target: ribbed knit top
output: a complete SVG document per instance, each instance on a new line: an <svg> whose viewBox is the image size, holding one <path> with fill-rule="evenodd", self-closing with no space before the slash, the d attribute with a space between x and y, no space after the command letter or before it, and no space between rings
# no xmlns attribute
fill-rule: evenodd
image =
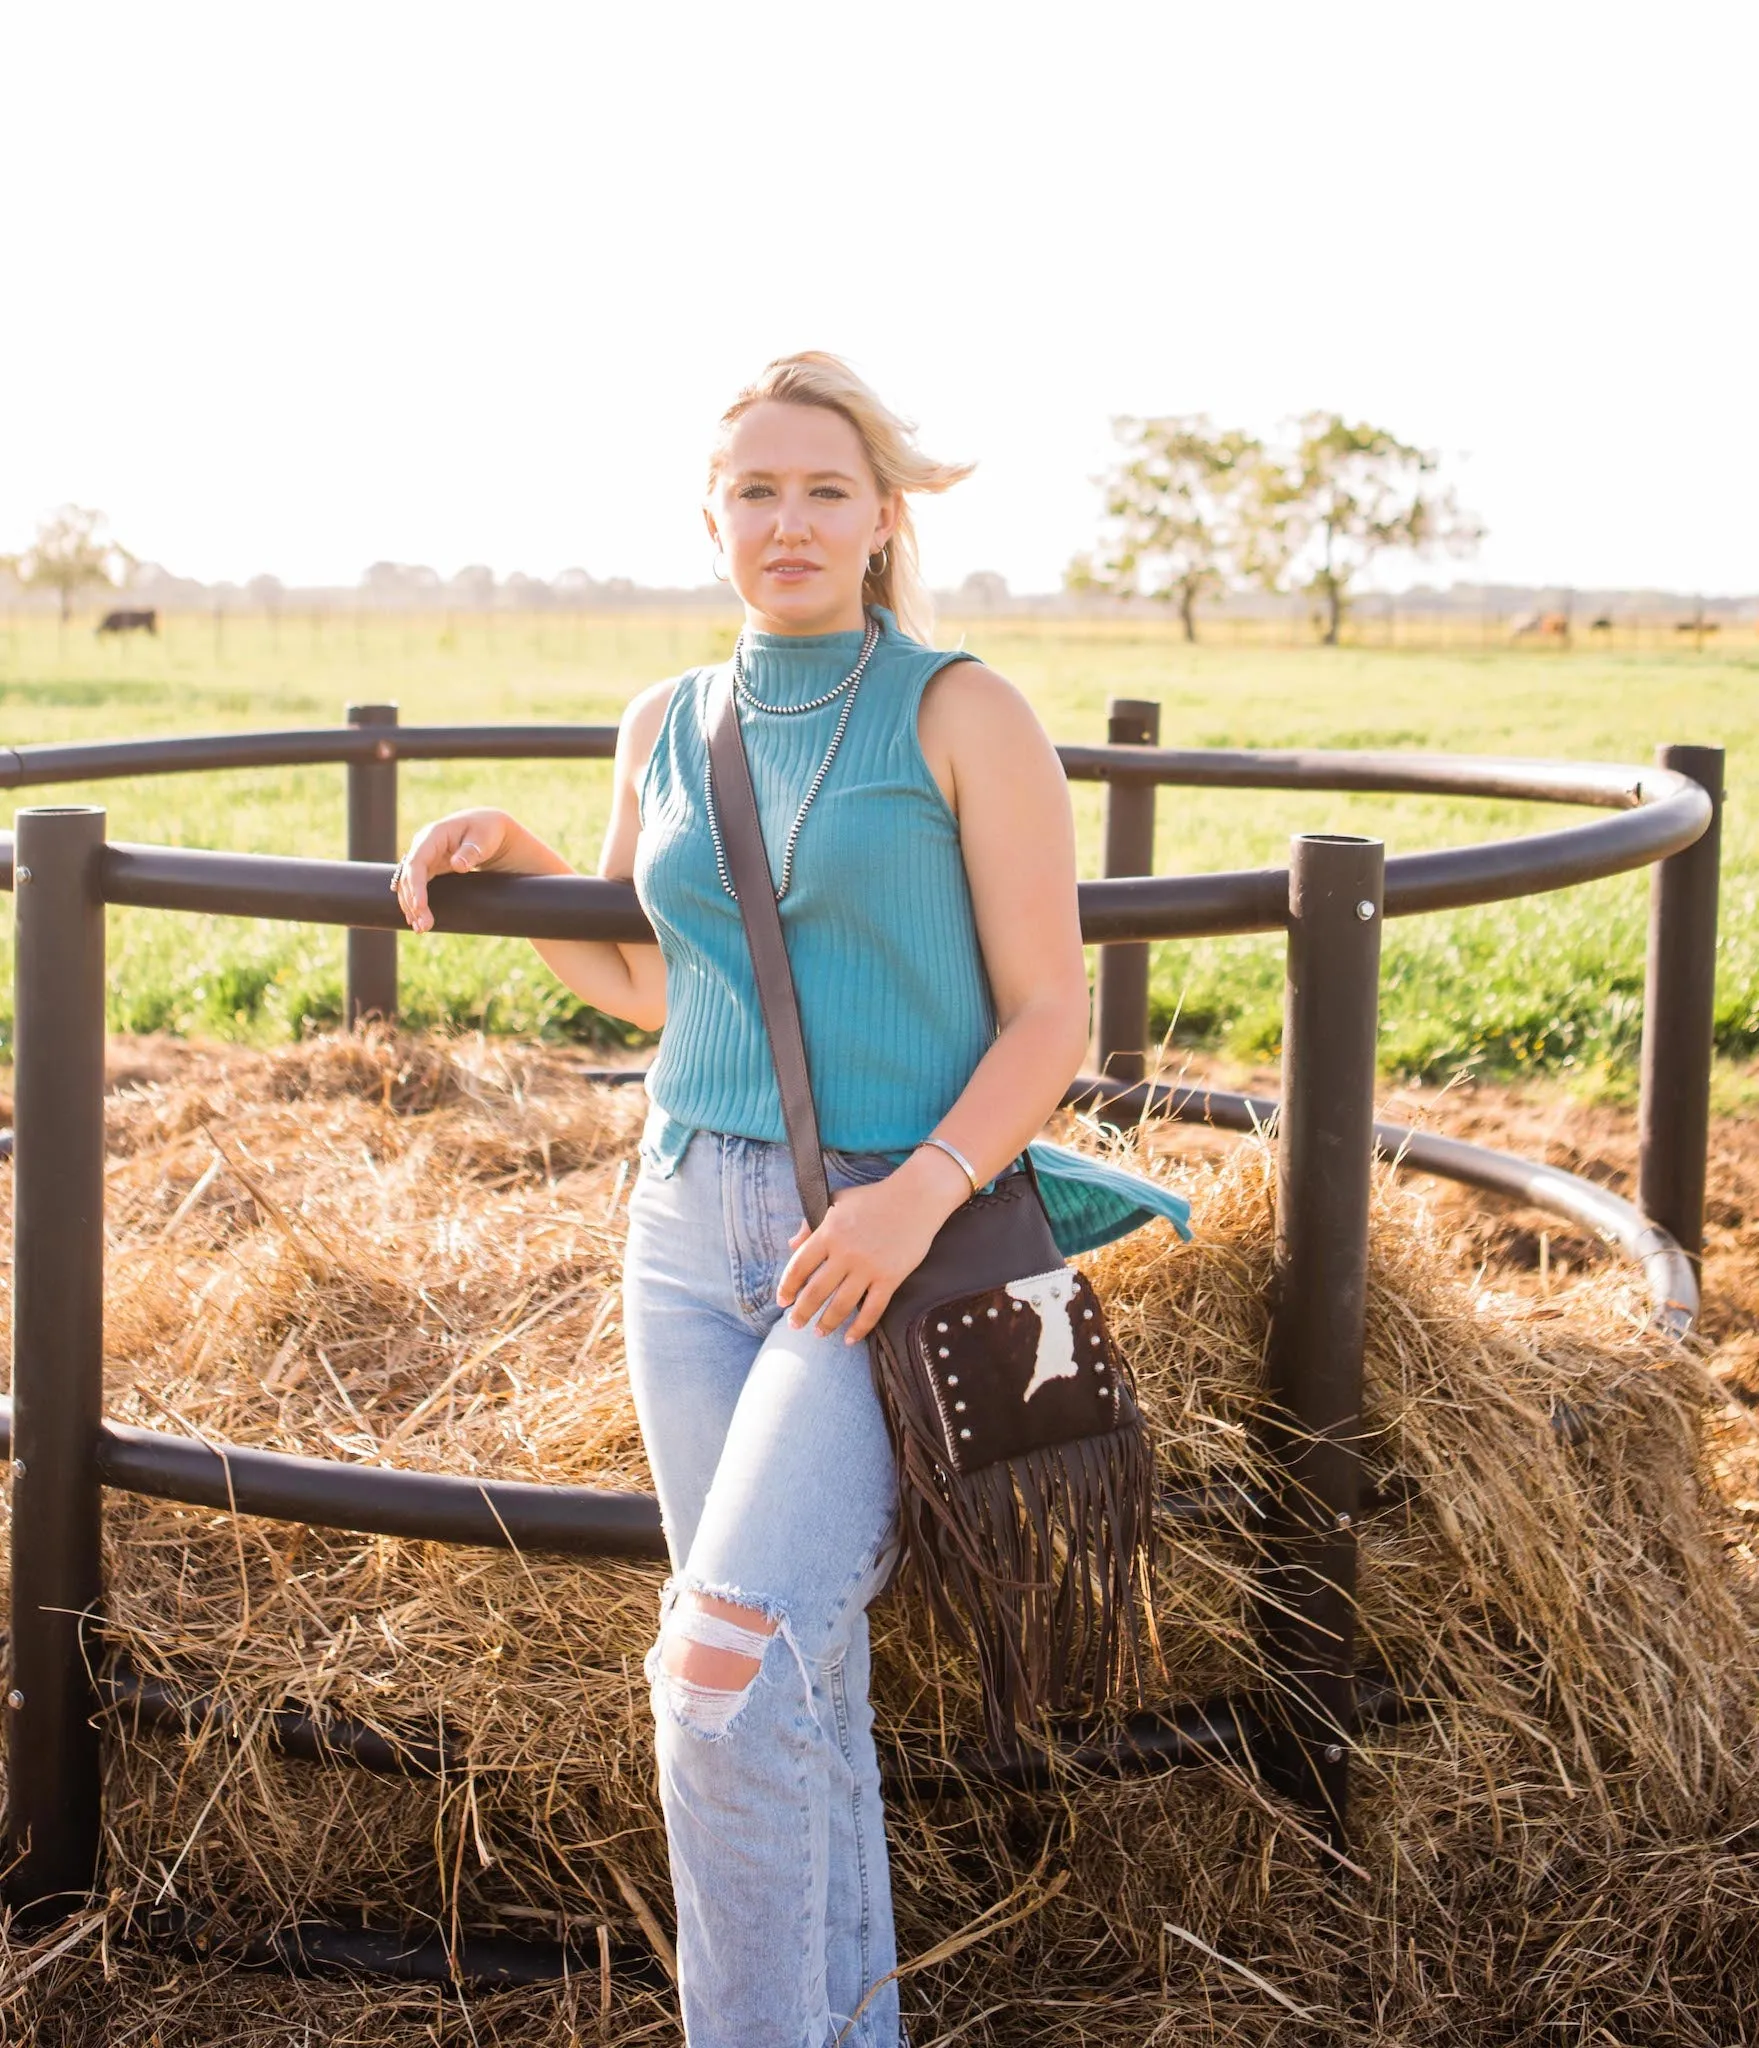
<svg viewBox="0 0 1759 2048"><path fill-rule="evenodd" d="M995 1017L980 952L956 820L923 758L916 725L923 688L939 669L969 656L930 649L903 633L890 610L873 608L881 629L835 759L808 813L795 850L790 887L780 903L823 1144L844 1151L890 1151L914 1146L957 1099L995 1034ZM661 944L667 972L667 1018L647 1080L662 1156L677 1154L696 1127L778 1141L786 1131L739 908L720 882L705 809L706 707L712 668L679 677L639 788L641 820L633 883ZM787 835L837 724L842 697L792 716L739 709L772 874L779 883ZM768 704L800 704L831 690L857 662L864 635L854 630L798 637L746 632L743 671L752 694Z"/></svg>

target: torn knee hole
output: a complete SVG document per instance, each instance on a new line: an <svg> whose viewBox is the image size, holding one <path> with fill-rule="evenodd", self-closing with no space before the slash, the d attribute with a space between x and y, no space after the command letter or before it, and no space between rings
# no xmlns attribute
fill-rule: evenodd
<svg viewBox="0 0 1759 2048"><path fill-rule="evenodd" d="M748 1695L779 1622L757 1610L711 1594L687 1591L674 1604L659 1645L659 1674L675 1712L688 1725L706 1734L723 1734Z"/></svg>
<svg viewBox="0 0 1759 2048"><path fill-rule="evenodd" d="M753 1680L777 1623L757 1610L712 1595L687 1591L675 1606L666 1630L662 1659L665 1670L701 1685L725 1688L744 1688Z"/></svg>

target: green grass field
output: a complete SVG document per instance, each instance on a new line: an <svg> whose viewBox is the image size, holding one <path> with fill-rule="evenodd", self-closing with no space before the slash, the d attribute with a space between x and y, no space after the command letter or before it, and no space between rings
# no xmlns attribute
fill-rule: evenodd
<svg viewBox="0 0 1759 2048"><path fill-rule="evenodd" d="M943 621L940 640L968 644L1025 689L1058 740L1101 739L1108 694L1158 697L1169 745L1391 747L1647 761L1659 740L1723 743L1731 752L1717 1031L1723 1054L1748 1060L1759 1046L1759 825L1741 800L1746 765L1759 756L1759 642L1647 652L1186 647L1171 631L1132 622ZM0 743L339 722L345 702L394 700L406 722L612 721L637 687L729 650L732 625L714 615L680 614L232 621L172 617L160 641L95 642L88 631L29 619L0 626ZM1437 1078L1469 1063L1488 1073L1562 1069L1599 1089L1628 1087L1639 1029L1646 877L1630 876L1545 898L1393 924L1386 939L1383 1060L1391 1072ZM341 932L118 910L111 914L111 1017L114 1027L276 1040L340 1016ZM1393 854L1562 823L1554 808L1427 799L1163 791L1156 866L1172 872L1280 862L1295 830L1374 831ZM343 848L342 771L312 769L165 778L19 793L18 802L106 802L115 839L329 856ZM521 942L428 937L401 945L401 983L407 1019L591 1038L626 1034L579 1007ZM1157 946L1152 980L1155 1030L1245 1060L1271 1053L1280 1030L1280 941L1260 937ZM410 764L402 770L402 829L465 802L500 802L591 870L609 798L608 764ZM1084 874L1098 873L1100 792L1077 786ZM10 1026L10 973L0 973L0 1025Z"/></svg>

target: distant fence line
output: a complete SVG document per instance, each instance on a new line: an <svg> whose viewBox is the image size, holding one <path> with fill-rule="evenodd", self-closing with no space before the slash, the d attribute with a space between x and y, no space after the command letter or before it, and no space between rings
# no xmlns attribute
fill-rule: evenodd
<svg viewBox="0 0 1759 2048"><path fill-rule="evenodd" d="M526 636L540 652L558 656L584 651L592 635L687 618L733 631L737 607L680 591L606 605L529 604L488 609L376 602L288 603L284 606L164 604L141 592L114 592L101 601L82 601L63 629L52 606L0 606L0 657L11 663L45 649L58 661L95 659L94 630L110 610L154 613L154 638L184 647L205 640L217 662L239 641L322 657L383 656L388 647L439 654ZM1515 647L1562 655L1585 652L1706 652L1759 642L1759 614L1735 610L1594 613L1496 609L1440 611L1366 595L1354 602L1339 635L1346 647L1439 650ZM1038 626L1179 634L1176 614L1160 608L1035 605L1029 600L969 609L946 599L939 610L942 622L976 633ZM1198 614L1198 642L1214 648L1304 648L1320 644L1320 624L1302 612ZM141 635L123 631L103 659L123 673L135 664L128 643Z"/></svg>

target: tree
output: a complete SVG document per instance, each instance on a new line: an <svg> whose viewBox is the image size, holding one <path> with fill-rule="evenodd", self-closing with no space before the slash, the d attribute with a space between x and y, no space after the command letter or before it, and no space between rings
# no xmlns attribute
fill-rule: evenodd
<svg viewBox="0 0 1759 2048"><path fill-rule="evenodd" d="M104 513L66 503L39 521L34 543L11 565L21 585L52 589L58 593L60 623L67 625L76 591L91 584L115 587L126 582L134 566L134 557L109 538Z"/></svg>
<svg viewBox="0 0 1759 2048"><path fill-rule="evenodd" d="M1263 450L1253 436L1238 430L1217 431L1207 416L1199 414L1152 418L1120 417L1113 420L1114 434L1128 452L1103 481L1105 508L1099 554L1076 557L1064 579L1071 590L1104 590L1121 597L1138 595L1177 605L1188 642L1196 640L1195 609L1200 596L1248 572L1256 564L1250 515L1256 500L1252 486Z"/></svg>
<svg viewBox="0 0 1759 2048"><path fill-rule="evenodd" d="M1438 455L1403 443L1384 429L1347 421L1340 413L1313 412L1299 422L1301 439L1286 460L1266 465L1260 474L1258 516L1254 523L1261 544L1261 578L1275 588L1286 573L1308 568L1304 588L1324 603L1324 644L1336 646L1351 584L1377 555L1390 551L1469 553L1484 536L1482 524L1459 509L1453 490L1430 482L1438 467Z"/></svg>
<svg viewBox="0 0 1759 2048"><path fill-rule="evenodd" d="M955 603L962 609L994 610L1006 604L1010 596L1009 587L1005 577L998 572L989 570L978 570L970 573L964 578L955 596Z"/></svg>
<svg viewBox="0 0 1759 2048"><path fill-rule="evenodd" d="M468 609L486 611L494 607L496 582L492 569L485 565L472 564L458 570L450 581L449 590L459 603Z"/></svg>
<svg viewBox="0 0 1759 2048"><path fill-rule="evenodd" d="M553 581L553 590L565 603L580 605L592 603L601 587L585 567L573 566L561 570Z"/></svg>
<svg viewBox="0 0 1759 2048"><path fill-rule="evenodd" d="M437 571L425 565L381 561L370 565L362 574L362 585L375 605L406 606L426 602L442 587Z"/></svg>
<svg viewBox="0 0 1759 2048"><path fill-rule="evenodd" d="M514 569L507 577L502 587L510 604L518 609L539 609L547 607L555 601L555 593L544 579Z"/></svg>

